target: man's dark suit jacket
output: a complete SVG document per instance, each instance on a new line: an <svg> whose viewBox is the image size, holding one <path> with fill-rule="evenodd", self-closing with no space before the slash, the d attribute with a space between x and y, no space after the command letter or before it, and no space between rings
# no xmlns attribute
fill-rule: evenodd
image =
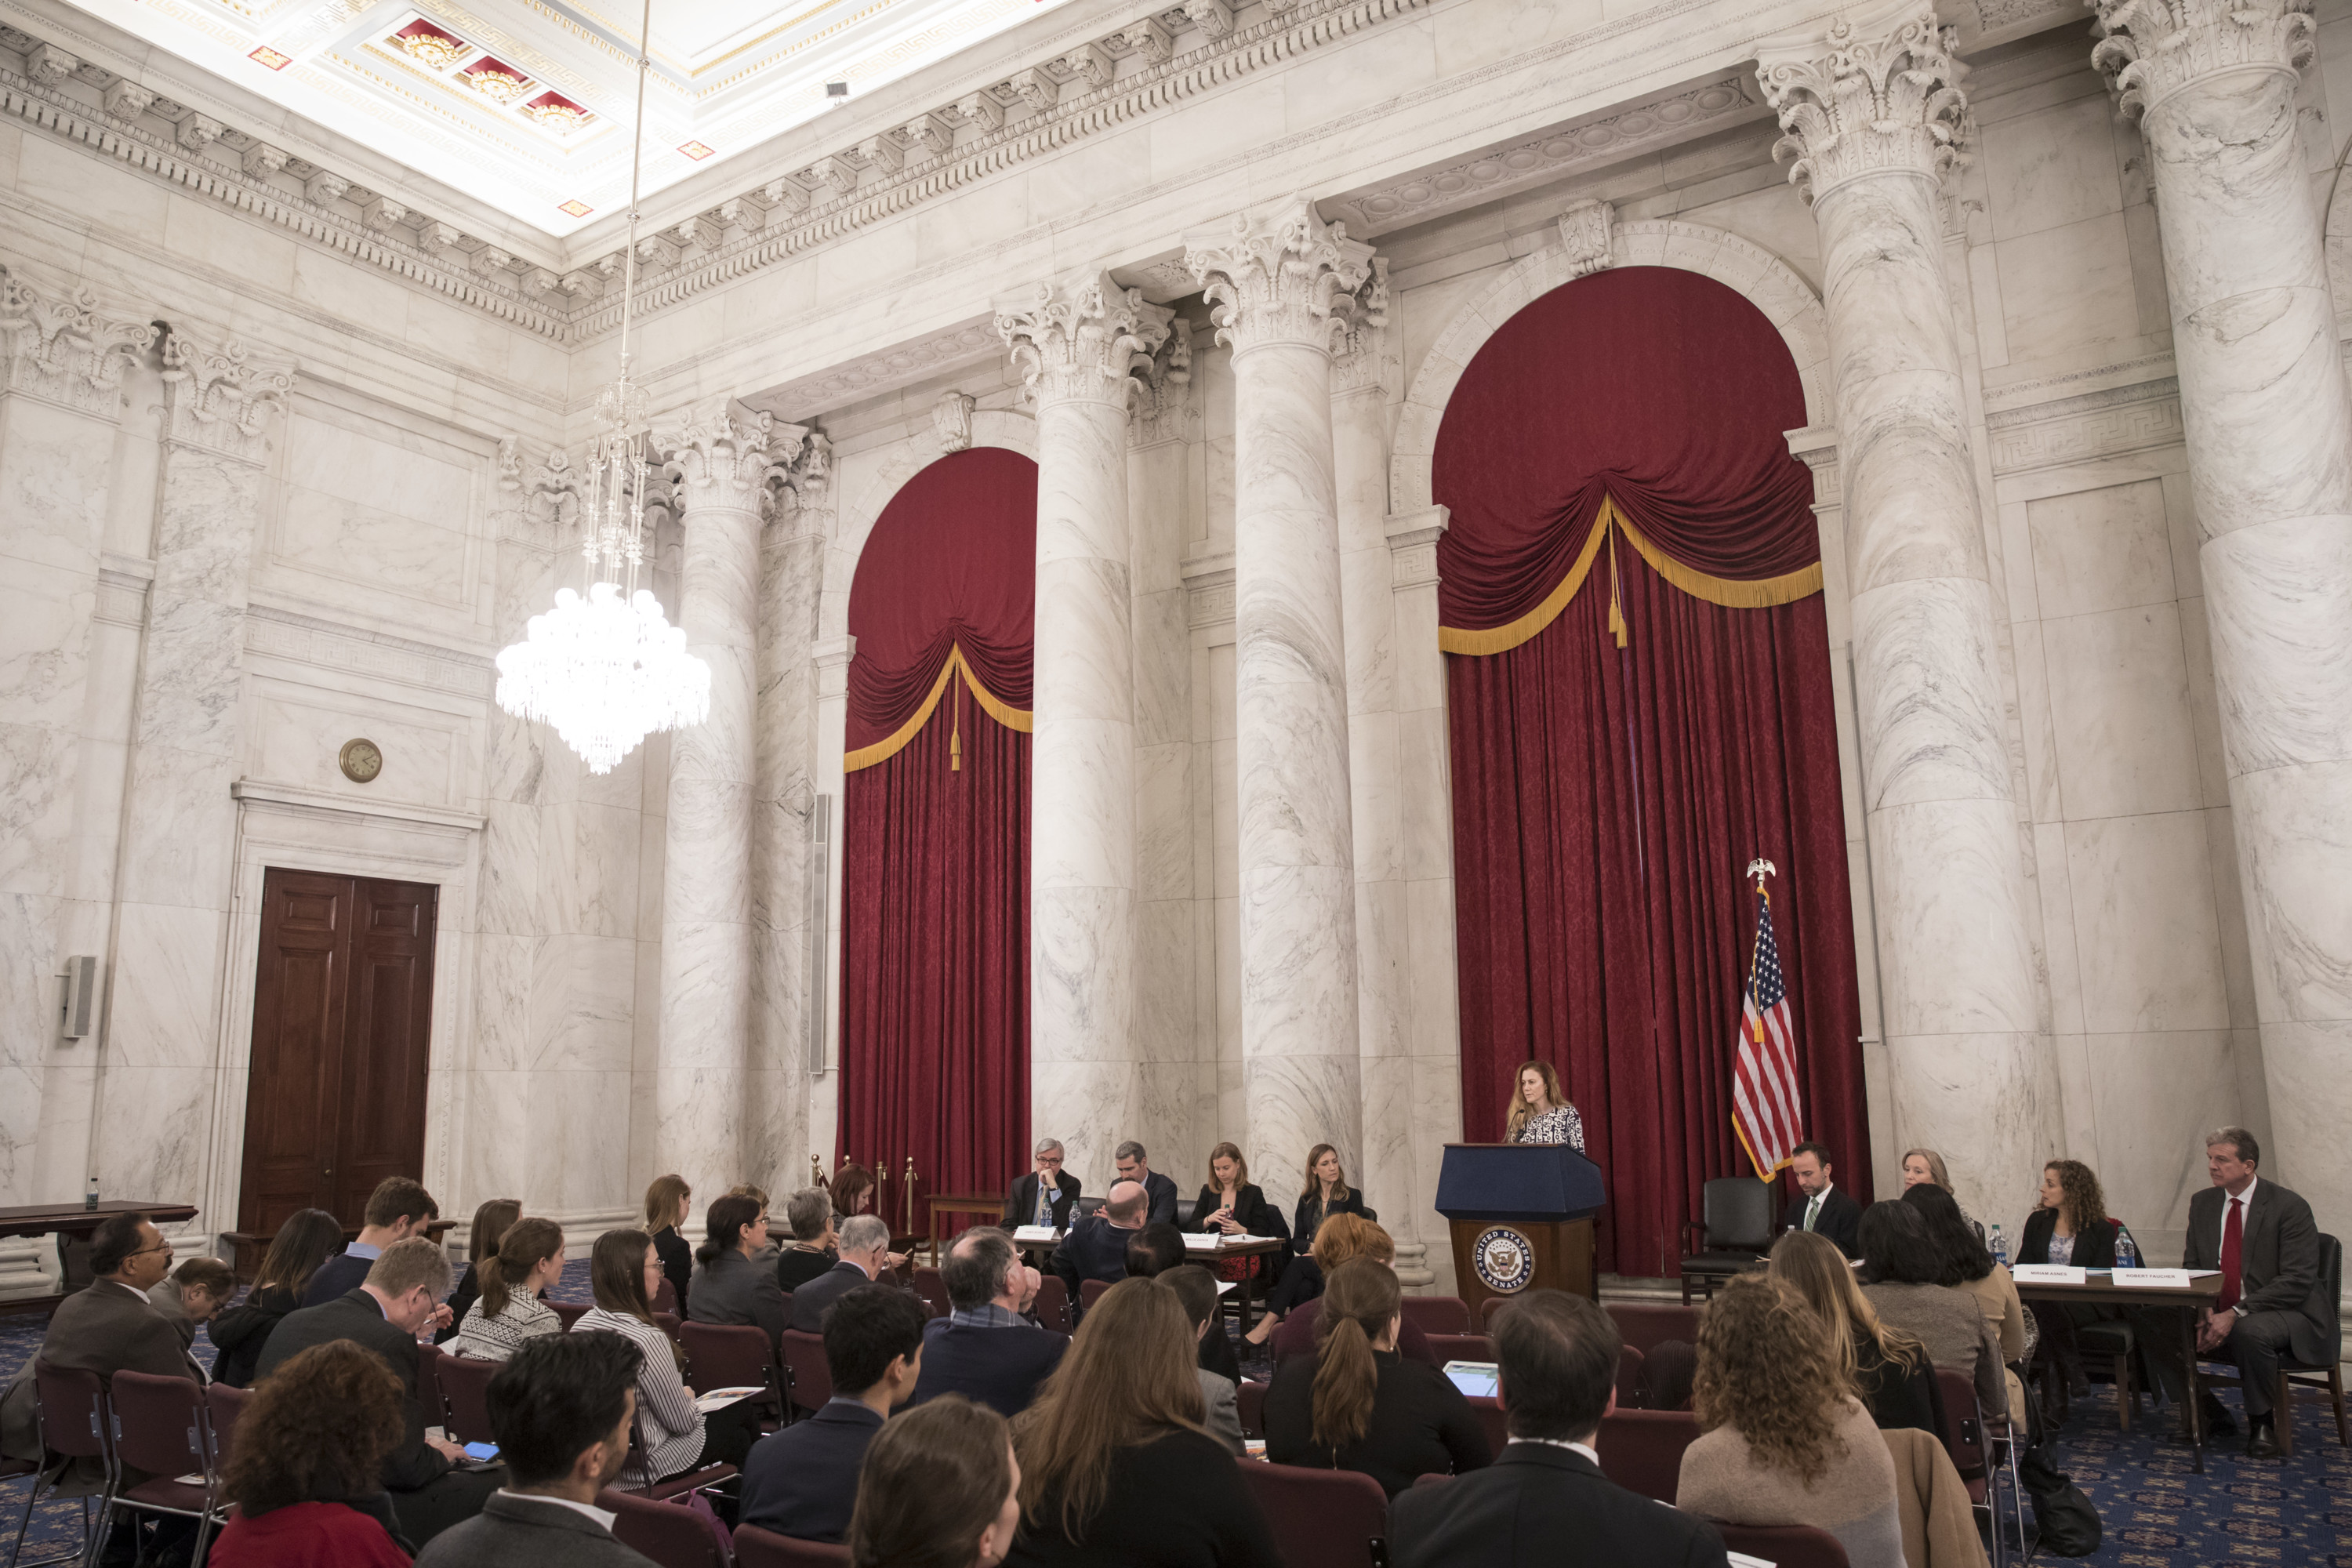
<svg viewBox="0 0 2352 1568"><path fill-rule="evenodd" d="M1040 1383L1056 1368L1069 1342L1067 1335L1038 1327L979 1327L957 1325L940 1318L926 1325L920 1370L912 1402L918 1405L944 1394L956 1393L991 1406L1010 1420L1029 1405Z"/></svg>
<svg viewBox="0 0 2352 1568"><path fill-rule="evenodd" d="M30 1371L34 1360L46 1360L58 1369L92 1372L109 1385L114 1373L125 1370L203 1382L171 1320L155 1309L142 1293L115 1280L100 1279L60 1301L51 1316L37 1355L27 1362L10 1388L5 1409L5 1450L28 1458L37 1455L34 1387ZM103 1478L96 1461L77 1461L73 1474L92 1482Z"/></svg>
<svg viewBox="0 0 2352 1568"><path fill-rule="evenodd" d="M1814 1224L1814 1231L1833 1242L1849 1259L1860 1258L1858 1233L1862 1209L1860 1204L1841 1187L1833 1184ZM1785 1209L1782 1223L1784 1227L1802 1229L1811 1198L1801 1194Z"/></svg>
<svg viewBox="0 0 2352 1568"><path fill-rule="evenodd" d="M759 1440L743 1464L739 1521L789 1537L837 1543L845 1539L855 1505L860 1468L869 1443L884 1426L883 1418L861 1402L836 1396L813 1415Z"/></svg>
<svg viewBox="0 0 2352 1568"><path fill-rule="evenodd" d="M1001 1223L1007 1228L1034 1223L1038 1201L1039 1176L1033 1171L1015 1181L1008 1192ZM1052 1205L1053 1223L1056 1227L1065 1228L1069 1225L1074 1206L1082 1194L1081 1184L1076 1176L1066 1171L1060 1175L1056 1196Z"/></svg>
<svg viewBox="0 0 2352 1568"><path fill-rule="evenodd" d="M1148 1173L1143 1184L1147 1195L1146 1225L1160 1223L1175 1225L1179 1195L1178 1188L1172 1179L1156 1171Z"/></svg>
<svg viewBox="0 0 2352 1568"><path fill-rule="evenodd" d="M1117 1227L1099 1213L1081 1219L1069 1230L1054 1252L1052 1268L1063 1279L1072 1305L1079 1303L1081 1282L1091 1278L1113 1284L1127 1278L1126 1258L1129 1242L1139 1230Z"/></svg>
<svg viewBox="0 0 2352 1568"><path fill-rule="evenodd" d="M394 1372L402 1385L403 1438L385 1458L382 1472L384 1487L394 1492L416 1491L449 1471L449 1461L425 1440L425 1426L438 1424L438 1413L428 1422L418 1395L416 1341L386 1320L377 1300L362 1289L355 1289L330 1302L295 1311L281 1321L270 1333L256 1370L256 1384L265 1381L280 1364L303 1351L336 1341L352 1341L373 1352Z"/></svg>
<svg viewBox="0 0 2352 1568"><path fill-rule="evenodd" d="M790 1296L792 1313L788 1327L793 1331L821 1335L823 1313L840 1296L860 1286L872 1282L862 1268L855 1262L844 1259L825 1272L795 1289Z"/></svg>
<svg viewBox="0 0 2352 1568"><path fill-rule="evenodd" d="M314 1272L303 1296L302 1306L306 1308L320 1306L338 1299L363 1284L373 1265L374 1258L357 1256L345 1251L330 1258Z"/></svg>
<svg viewBox="0 0 2352 1568"><path fill-rule="evenodd" d="M500 1491L485 1500L480 1514L450 1527L430 1541L415 1559L420 1568L656 1568L652 1560L622 1543L592 1519L562 1503Z"/></svg>
<svg viewBox="0 0 2352 1568"><path fill-rule="evenodd" d="M1433 1486L1408 1489L1391 1500L1389 1525L1391 1561L1399 1568L1611 1568L1633 1564L1652 1568L1725 1568L1727 1559L1721 1539L1711 1524L1615 1485L1581 1454L1543 1444L1512 1443L1488 1467Z"/></svg>
<svg viewBox="0 0 2352 1568"><path fill-rule="evenodd" d="M2290 1346L2297 1362L2317 1365L2335 1359L2330 1312L2321 1276L2318 1235L2312 1208L2301 1195L2267 1179L2258 1179L2242 1218L2241 1303L2248 1312L2279 1311L2294 1315ZM2220 1269L2220 1237L2227 1198L2224 1189L2210 1185L2191 1197L2182 1268L2192 1269Z"/></svg>

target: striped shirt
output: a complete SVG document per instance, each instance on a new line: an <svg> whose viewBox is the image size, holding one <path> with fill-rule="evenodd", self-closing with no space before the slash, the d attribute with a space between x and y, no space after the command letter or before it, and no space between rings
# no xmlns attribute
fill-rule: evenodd
<svg viewBox="0 0 2352 1568"><path fill-rule="evenodd" d="M682 1377L670 1340L658 1326L597 1307L583 1314L573 1325L573 1332L608 1332L621 1334L636 1343L644 1356L638 1375L637 1422L646 1464L634 1457L620 1479L624 1489L635 1489L692 1468L700 1458L705 1443L703 1417Z"/></svg>
<svg viewBox="0 0 2352 1568"><path fill-rule="evenodd" d="M511 1293L503 1310L495 1316L486 1315L482 1300L478 1299L468 1308L450 1351L467 1358L505 1362L530 1339L563 1331L561 1317L541 1301L525 1293Z"/></svg>

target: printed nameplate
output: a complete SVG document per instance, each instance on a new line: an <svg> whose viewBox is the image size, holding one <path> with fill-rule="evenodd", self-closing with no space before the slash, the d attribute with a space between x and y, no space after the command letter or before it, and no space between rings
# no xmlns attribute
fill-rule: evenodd
<svg viewBox="0 0 2352 1568"><path fill-rule="evenodd" d="M2118 1288L2189 1289L2193 1280L2190 1272L2185 1269L2135 1269L2116 1268L2112 1271L2112 1283Z"/></svg>
<svg viewBox="0 0 2352 1568"><path fill-rule="evenodd" d="M2047 1264L2042 1265L2016 1265L2011 1270L2014 1280L2020 1283L2048 1283L2072 1285L2086 1284L2086 1271L2085 1268Z"/></svg>

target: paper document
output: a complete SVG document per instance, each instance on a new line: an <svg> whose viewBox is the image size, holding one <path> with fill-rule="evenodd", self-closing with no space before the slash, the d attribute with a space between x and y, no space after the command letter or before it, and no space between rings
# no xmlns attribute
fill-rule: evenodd
<svg viewBox="0 0 2352 1568"><path fill-rule="evenodd" d="M1732 1568L1775 1568L1775 1563L1736 1552L1727 1552L1727 1560Z"/></svg>
<svg viewBox="0 0 2352 1568"><path fill-rule="evenodd" d="M1223 1281L1217 1285L1217 1295L1222 1296L1236 1288L1238 1281Z"/></svg>
<svg viewBox="0 0 2352 1568"><path fill-rule="evenodd" d="M743 1399L765 1392L762 1388L756 1386L736 1386L713 1390L696 1398L694 1402L697 1410L706 1414L726 1407Z"/></svg>

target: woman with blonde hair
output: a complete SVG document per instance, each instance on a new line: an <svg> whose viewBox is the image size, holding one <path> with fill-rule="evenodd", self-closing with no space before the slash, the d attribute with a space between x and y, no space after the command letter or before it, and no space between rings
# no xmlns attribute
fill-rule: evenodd
<svg viewBox="0 0 2352 1568"><path fill-rule="evenodd" d="M691 1214L692 1189L680 1174L668 1173L656 1178L646 1190L644 1205L646 1227L662 1258L665 1275L672 1288L676 1310L682 1317L688 1313L687 1302L693 1266L692 1249L680 1230Z"/></svg>
<svg viewBox="0 0 2352 1568"><path fill-rule="evenodd" d="M1737 1276L1719 1290L1701 1318L1693 1408L1702 1433L1684 1453L1675 1506L1706 1519L1747 1525L1810 1525L1837 1537L1853 1568L1906 1568L1894 1460L1866 1409L1850 1390L1822 1318L1790 1281L1763 1273Z"/></svg>
<svg viewBox="0 0 2352 1568"><path fill-rule="evenodd" d="M1319 1301L1315 1357L1297 1356L1278 1366L1265 1400L1265 1456L1275 1463L1356 1470L1370 1476L1392 1498L1423 1474L1457 1474L1486 1466L1493 1456L1483 1428L1460 1389L1436 1368L1403 1359L1396 1348L1402 1319L1401 1289L1392 1269L1360 1255L1335 1267Z"/></svg>
<svg viewBox="0 0 2352 1568"><path fill-rule="evenodd" d="M1940 1436L1944 1412L1933 1366L1921 1341L1882 1322L1853 1276L1854 1271L1837 1246L1822 1235L1799 1230L1782 1235L1770 1249L1769 1274L1793 1286L1822 1321L1836 1363L1881 1429L1915 1428Z"/></svg>
<svg viewBox="0 0 2352 1568"><path fill-rule="evenodd" d="M1556 1069L1549 1062L1533 1059L1523 1062L1514 1074L1514 1089L1507 1113L1506 1142L1569 1145L1582 1152L1586 1145L1580 1114L1568 1100Z"/></svg>
<svg viewBox="0 0 2352 1568"><path fill-rule="evenodd" d="M1192 1324L1174 1289L1159 1279L1136 1277L1115 1283L1086 1314L1058 1367L1013 1426L1023 1525L1006 1562L1023 1568L1059 1568L1112 1563L1152 1568L1279 1568L1280 1561L1265 1519L1227 1448L1205 1434Z"/></svg>
<svg viewBox="0 0 2352 1568"><path fill-rule="evenodd" d="M561 1278L564 1263L564 1237L560 1226L545 1218L525 1217L506 1227L494 1252L479 1265L480 1294L464 1314L450 1352L471 1359L505 1362L530 1339L563 1332L562 1320L540 1299L542 1291Z"/></svg>

